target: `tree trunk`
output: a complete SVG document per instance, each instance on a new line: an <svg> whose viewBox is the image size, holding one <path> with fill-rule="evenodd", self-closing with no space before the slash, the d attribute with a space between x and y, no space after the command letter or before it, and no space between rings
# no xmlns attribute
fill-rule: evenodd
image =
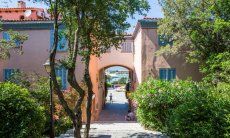
<svg viewBox="0 0 230 138"><path fill-rule="evenodd" d="M93 92L92 91L88 91L87 104L87 112L86 110L87 116L87 121L85 130L84 135L85 138L89 138L90 125L91 121L91 114L92 100Z"/></svg>
<svg viewBox="0 0 230 138"><path fill-rule="evenodd" d="M81 117L81 104L83 100L80 97L79 99L77 103L78 103L78 106L76 107L79 107L75 115L73 111L73 110L70 109L66 101L58 83L55 72L55 60L58 43L58 1L56 0L54 4L54 43L52 49L50 53L50 59L51 73L51 77L53 84L54 91L55 91L58 96L60 103L65 110L68 116L69 116L73 123L74 131L74 137L77 138L81 138L81 132L80 134L82 124ZM77 84L74 72L73 70L73 75L71 78L68 74L68 79L70 78L71 86L75 86L74 88L76 91L78 87L79 89L79 85ZM74 69L72 70L76 69L73 67Z"/></svg>
<svg viewBox="0 0 230 138"><path fill-rule="evenodd" d="M68 70L68 80L69 84L73 87L74 90L78 92L79 96L77 102L76 102L74 110L75 114L75 120L71 120L73 121L74 131L74 137L79 138L81 138L81 134L82 122L82 111L81 106L83 102L85 94L84 90L81 88L76 80L74 70L75 72L75 68L72 68Z"/></svg>
<svg viewBox="0 0 230 138"><path fill-rule="evenodd" d="M85 138L89 138L90 125L91 121L91 114L92 100L93 92L92 87L92 83L91 78L89 72L89 70L90 56L89 54L86 58L86 62L85 77L84 76L86 84L88 88L87 106L86 112L87 116L86 129L85 127L84 136Z"/></svg>
<svg viewBox="0 0 230 138"><path fill-rule="evenodd" d="M74 132L73 130L74 134L74 138L81 138L81 125L79 128L79 124L78 126L76 122L74 124L73 122Z"/></svg>
<svg viewBox="0 0 230 138"><path fill-rule="evenodd" d="M79 97L79 98L77 102L77 104L75 108L75 115L76 119L73 121L74 131L74 137L77 138L81 138L81 134L82 122L82 114L81 105L83 101L84 97L83 95L83 97Z"/></svg>

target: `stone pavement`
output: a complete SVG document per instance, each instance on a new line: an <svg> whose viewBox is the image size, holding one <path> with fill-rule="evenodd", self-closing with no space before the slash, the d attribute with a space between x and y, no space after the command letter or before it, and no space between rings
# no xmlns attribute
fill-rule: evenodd
<svg viewBox="0 0 230 138"><path fill-rule="evenodd" d="M125 115L127 115L128 109L128 103L126 98L125 97L125 93L123 92L118 92L114 90L109 90L107 96L107 101L105 107L102 111L99 117L99 121L125 121ZM109 97L110 93L112 93L112 102L110 102Z"/></svg>
<svg viewBox="0 0 230 138"><path fill-rule="evenodd" d="M101 113L98 121L91 124L90 137L93 138L161 138L165 137L159 132L145 130L140 124L134 121L125 121L125 115L127 114L128 108L128 103L124 92L117 92L114 90L109 90L108 96L109 96L111 92L113 96L113 101L111 104L109 101L109 97L107 97L107 102L105 108ZM65 133L67 134L63 134L58 138L68 138L73 137L73 130L70 130ZM85 127L84 125L83 128Z"/></svg>

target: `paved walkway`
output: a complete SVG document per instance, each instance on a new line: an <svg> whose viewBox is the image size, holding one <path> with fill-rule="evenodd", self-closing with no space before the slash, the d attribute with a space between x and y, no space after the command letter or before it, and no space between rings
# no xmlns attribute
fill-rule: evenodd
<svg viewBox="0 0 230 138"><path fill-rule="evenodd" d="M123 92L118 92L114 90L109 90L108 93L107 98L107 102L104 109L102 111L99 117L99 121L125 121L125 115L127 115L128 109L128 103L126 98L125 97L125 93ZM110 102L109 97L111 92L112 94L112 102Z"/></svg>
<svg viewBox="0 0 230 138"><path fill-rule="evenodd" d="M90 137L93 138L161 138L165 137L159 132L150 131L146 130L142 127L137 122L125 121L125 115L127 114L128 108L128 103L124 92L117 92L114 90L109 90L108 96L109 96L111 92L113 96L113 101L111 104L109 101L109 97L107 97L107 102L105 108L101 113L98 121L91 124ZM72 129L61 135L60 138L68 138L73 137L73 131Z"/></svg>

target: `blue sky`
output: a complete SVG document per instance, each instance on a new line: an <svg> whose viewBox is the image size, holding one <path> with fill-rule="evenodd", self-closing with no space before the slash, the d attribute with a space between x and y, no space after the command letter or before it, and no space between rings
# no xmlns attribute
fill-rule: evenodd
<svg viewBox="0 0 230 138"><path fill-rule="evenodd" d="M160 5L158 4L158 0L148 0L151 7L151 8L147 14L147 17L155 18L159 18L163 17L163 13L162 13ZM141 19L144 17L140 15L136 15L133 17L135 17L134 19L130 18L126 21L128 22L132 25L131 26L127 31L128 33L132 33L137 22L137 20ZM0 0L0 7L4 7L8 6L3 2L9 2L8 7L16 7L17 5L17 1L19 0ZM29 0L23 0L26 1L27 5L27 7L43 7L43 8L45 7L43 3L37 3L31 2L34 0L27 1Z"/></svg>
<svg viewBox="0 0 230 138"><path fill-rule="evenodd" d="M158 3L158 0L148 0L149 3L151 8L148 12L147 15L147 17L156 18L161 18L163 17L163 13L161 9L161 7ZM137 22L137 20L144 18L144 17L145 16L136 14L135 17L135 19L130 18L127 20L131 25L131 26L127 32L130 33L132 33Z"/></svg>

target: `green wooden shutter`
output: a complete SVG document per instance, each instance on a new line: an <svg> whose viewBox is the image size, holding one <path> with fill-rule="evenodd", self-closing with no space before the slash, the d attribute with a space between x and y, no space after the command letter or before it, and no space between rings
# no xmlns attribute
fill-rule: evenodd
<svg viewBox="0 0 230 138"><path fill-rule="evenodd" d="M21 71L18 69L4 69L3 71L4 81L7 81L14 73L19 72Z"/></svg>
<svg viewBox="0 0 230 138"><path fill-rule="evenodd" d="M59 35L58 43L57 50L58 51L66 51L68 46L67 45L67 40L65 36L60 33L62 32L59 32L58 36ZM50 50L52 50L54 42L54 30L50 30ZM62 30L58 30L60 31Z"/></svg>
<svg viewBox="0 0 230 138"><path fill-rule="evenodd" d="M67 72L65 68L64 67L60 67L55 69L56 76L60 78L61 80L61 86L64 91L67 87Z"/></svg>
<svg viewBox="0 0 230 138"><path fill-rule="evenodd" d="M166 69L161 68L159 71L160 79L162 80L166 80Z"/></svg>
<svg viewBox="0 0 230 138"><path fill-rule="evenodd" d="M172 80L176 78L176 69L168 69L168 71L167 75L168 73L167 78L168 80Z"/></svg>
<svg viewBox="0 0 230 138"><path fill-rule="evenodd" d="M63 32L63 30L60 30L59 35L59 39L58 46L57 50L60 51L66 51L67 49L67 40Z"/></svg>
<svg viewBox="0 0 230 138"><path fill-rule="evenodd" d="M5 41L10 41L11 39L10 34L7 32L3 32L3 39L7 40ZM19 40L14 40L16 48L17 46L18 48L21 44L21 41Z"/></svg>
<svg viewBox="0 0 230 138"><path fill-rule="evenodd" d="M10 41L10 36L7 32L3 32L3 39L7 40L5 41Z"/></svg>
<svg viewBox="0 0 230 138"><path fill-rule="evenodd" d="M176 79L176 69L173 69L172 72L172 78L175 79Z"/></svg>
<svg viewBox="0 0 230 138"><path fill-rule="evenodd" d="M52 50L54 42L54 30L50 30L50 50Z"/></svg>
<svg viewBox="0 0 230 138"><path fill-rule="evenodd" d="M63 66L62 71L62 89L65 89L63 90L67 89L67 71Z"/></svg>

